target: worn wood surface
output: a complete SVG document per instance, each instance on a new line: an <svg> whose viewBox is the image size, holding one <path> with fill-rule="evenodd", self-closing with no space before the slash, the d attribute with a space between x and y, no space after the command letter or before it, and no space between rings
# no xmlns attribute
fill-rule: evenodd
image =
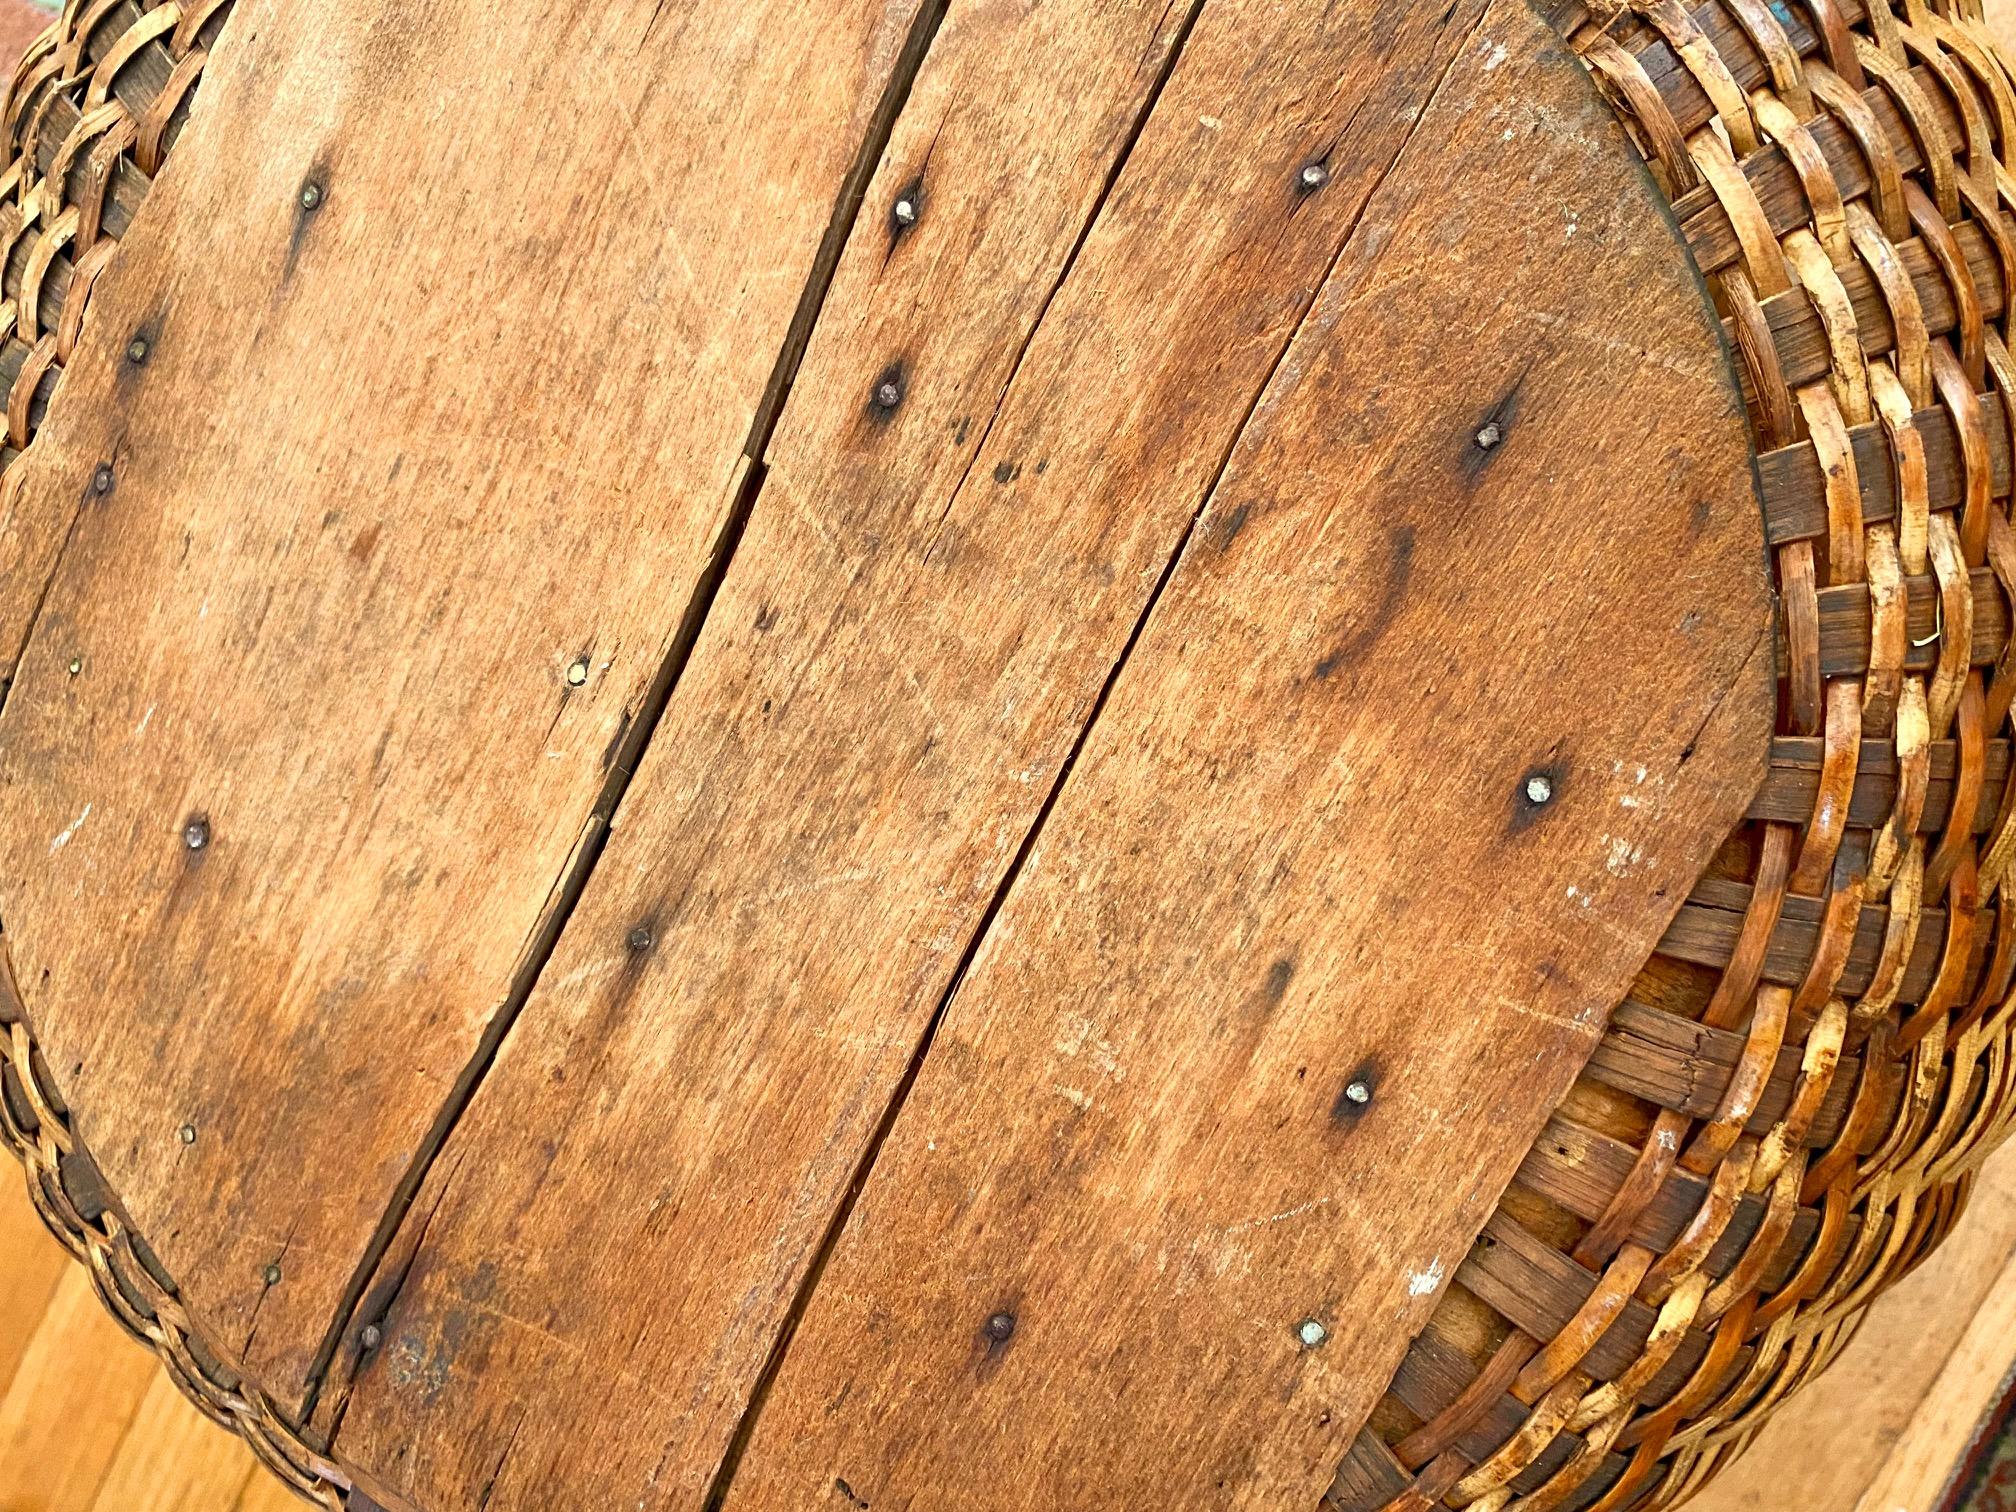
<svg viewBox="0 0 2016 1512"><path fill-rule="evenodd" d="M923 173L923 217L890 251L886 222L865 218L844 261L733 569L579 912L358 1324L378 1331L342 1409L338 1448L390 1501L534 1505L566 1491L679 1506L717 1483L726 1439L881 1112L1192 512L1362 204L1399 155L1396 207L1351 244L1371 255L1394 234L1418 240L1397 265L1433 279L1449 205L1428 191L1478 139L1411 167L1412 116L1452 65L1483 104L1532 86L1535 44L1209 5L1048 313L1008 301L993 312L1013 333L1044 315L1009 383L997 327L942 328L936 312L961 307L935 285L943 237L960 275L991 277L990 260L1031 254L964 233L978 203L1012 227L1020 202L969 167L988 124L941 118L943 98L1009 99L1020 116L1060 65L1023 36L967 52L956 10L920 78L869 207L890 205ZM1328 451L1305 418L1245 473L1282 493L1208 518L1197 538L1218 552L1297 482L1423 457L1396 491L1361 500L1358 530L1276 541L1312 552L1315 579L1259 612L1279 562L1269 554L1214 603L1304 676L1353 625L1402 605L1353 599L1330 581L1381 575L1400 520L1378 520L1410 492L1459 499L1477 482L1512 518L1551 470L1529 404L1612 439L1621 470L1645 456L1706 507L1650 537L1639 566L1705 529L1679 569L1662 565L1658 613L1626 593L1594 634L1673 655L1675 581L1695 588L1705 618L1682 672L1648 651L1640 689L1675 733L1640 753L1672 779L1679 750L1739 675L1729 717L1658 808L1664 855L1621 887L1652 931L1761 772L1764 620L1754 503L1737 421L1696 293L1624 158L1584 219L1520 171L1470 255L1531 237L1537 262L1610 269L1581 338L1541 336L1561 314L1538 287L1519 291L1541 313L1481 339L1479 365L1399 383ZM1590 356L1620 300L1674 368L1605 373L1615 419L1589 406ZM1552 169L1577 180L1620 145L1581 79L1552 57L1546 76L1582 133ZM1539 749L1507 754L1450 824L1496 836ZM1203 1038L1150 1059L1208 1083L1242 1010L1204 995ZM1200 993L1247 999L1270 962L1177 954ZM1523 1062L1546 1046L1563 1075L1585 1054L1595 1019L1512 1034ZM1340 738L1360 700L1338 683L1307 694L1306 734ZM1408 305L1411 321L1502 310L1473 267L1442 269L1475 303ZM1199 824L1229 845L1273 791L1240 792ZM1538 589L1478 614L1498 634L1518 610L1555 602L1591 634L1582 601ZM988 1310L918 1320L963 1356ZM1526 564L1538 581L1576 533L1550 516ZM903 402L878 430L863 401L900 364ZM1614 845L1633 813L1587 782L1596 825ZM1334 177L1297 199L1297 170L1331 141ZM1601 1013L1602 982L1564 965L1576 1011ZM1644 414L1668 416L1704 450L1645 440ZM612 1378L632 1394L623 1424L591 1405ZM1239 915L1201 882L1195 896L1217 933ZM1197 1320L1196 1344L1214 1350L1236 1305ZM1308 334L1289 375L1323 358L1328 327ZM1500 418L1521 444L1476 446L1523 373ZM1315 1495L1323 1432L1293 1470ZM1258 324L1273 343L1232 349L1223 333ZM1139 1424L1185 1404L1142 1391ZM1567 643L1521 665L1550 682ZM1149 426L1186 395L1181 428ZM1279 102L1307 98L1312 115L1283 120ZM1045 1083L1031 1107L1073 1109Z"/></svg>
<svg viewBox="0 0 2016 1512"><path fill-rule="evenodd" d="M1888 1463L1907 1457L1923 1461L1925 1442L1944 1437L1968 1406L1938 1392L1948 1360L1978 1344L2001 1347L2004 1370L2016 1365L2016 1331L1998 1327L1985 1310L2006 1300L2013 1280L2003 1272L2016 1247L2016 1150L1991 1159L1958 1229L1917 1274L1878 1300L1854 1341L1827 1375L1800 1392L1774 1417L1756 1447L1689 1503L1686 1512L1923 1512L1911 1504L1857 1504ZM74 1415L60 1422L37 1419L22 1438L30 1453L42 1458L73 1440L90 1418L119 1421L119 1446L96 1486L73 1480L65 1499L37 1501L31 1512L297 1512L301 1504L223 1430L200 1418L162 1378L128 1415L121 1360L146 1358L103 1312L76 1333L64 1333L68 1294L54 1283L71 1265L47 1236L18 1186L0 1182L0 1304L7 1304L4 1328L23 1318L22 1345L44 1326L61 1335L60 1349L42 1353L39 1368L19 1378L15 1358L0 1350L0 1421L9 1418L12 1391L71 1402ZM46 1297L32 1278L50 1276ZM59 1385L57 1370L76 1383Z"/></svg>
<svg viewBox="0 0 2016 1512"><path fill-rule="evenodd" d="M1734 390L1701 294L1608 112L1521 4L1286 9L1269 3L951 6L887 142L771 445L739 468L840 184L904 65L914 6L598 11L533 48L468 0L436 0L423 67L402 19L241 0L199 114L103 287L29 475L62 556L0 727L0 913L26 1000L90 1148L200 1317L394 1511L582 1505L1002 1504L1320 1494L1359 1417L1710 849L1756 791L1768 755L1770 666L1759 519ZM567 875L658 673L684 667L578 909ZM686 661L683 627L725 521L734 556ZM464 93L470 118L412 138L371 128Z"/></svg>
<svg viewBox="0 0 2016 1512"><path fill-rule="evenodd" d="M1445 17L1402 3L1344 17L1240 2L1205 6L1137 142L1131 139L1171 36L1163 6L1108 10L1090 27L1080 6L954 9L932 49L850 245L776 441L748 532L591 885L512 1041L446 1151L357 1323L383 1333L347 1404L328 1398L349 1462L424 1506L457 1503L487 1486L497 1512L557 1494L682 1506L721 1477L736 1423L889 1099L1137 621L1307 304L1426 97L1476 21L1475 6ZM612 1377L636 1391L620 1437L596 1402ZM891 248L890 211L921 178L921 217ZM868 410L873 389L900 366L905 394L885 419ZM492 1378L540 1383L535 1395L497 1393ZM1299 186L1302 168L1321 158L1321 192Z"/></svg>
<svg viewBox="0 0 2016 1512"><path fill-rule="evenodd" d="M151 1354L126 1335L93 1294L88 1277L49 1237L19 1182L0 1182L0 1507L7 1512L301 1512L302 1502L235 1437L199 1414Z"/></svg>
<svg viewBox="0 0 2016 1512"><path fill-rule="evenodd" d="M1701 341L1701 308L1594 96L1521 4L1494 5L1464 46L1362 220L1265 397L948 1014L798 1330L728 1500L730 1508L806 1505L844 1483L856 1504L915 1507L1313 1504L1335 1467L1341 1432L1362 1420L1551 1106L1573 1078L1637 959L1761 772L1754 744L1770 720L1755 521L1727 380ZM1456 216L1438 185L1500 185ZM1628 479L1698 510L1637 510ZM1571 437L1583 447L1573 487L1556 483ZM1682 412L1700 450L1658 433ZM1634 333L1630 361L1603 354L1616 329Z"/></svg>
<svg viewBox="0 0 2016 1512"><path fill-rule="evenodd" d="M738 6L701 27L641 1L553 14L452 3L383 7L246 0L207 67L202 107L93 299L90 325L32 453L22 496L64 545L0 723L0 919L37 1033L104 1173L227 1357L243 1357L281 1402L295 1404L377 1228L525 963L735 498L742 453L841 187L910 27L911 0L831 0L815 28L786 0Z"/></svg>

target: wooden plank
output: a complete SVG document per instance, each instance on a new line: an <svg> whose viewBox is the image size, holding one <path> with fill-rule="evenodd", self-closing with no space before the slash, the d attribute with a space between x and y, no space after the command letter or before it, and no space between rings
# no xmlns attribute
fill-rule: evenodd
<svg viewBox="0 0 2016 1512"><path fill-rule="evenodd" d="M1969 1319L1967 1328L1861 1501L1870 1512L1905 1512L1934 1506L1963 1460L1986 1416L2002 1399L2016 1364L2016 1253L1993 1277L1981 1308Z"/></svg>
<svg viewBox="0 0 2016 1512"><path fill-rule="evenodd" d="M168 1375L157 1370L88 1508L90 1512L216 1512L235 1503L252 1472L267 1474L244 1444L198 1412ZM127 1341L120 1346L130 1354L138 1351ZM83 1370L103 1362L79 1361Z"/></svg>
<svg viewBox="0 0 2016 1512"><path fill-rule="evenodd" d="M282 1481L260 1467L246 1482L231 1512L301 1512L302 1502Z"/></svg>
<svg viewBox="0 0 2016 1512"><path fill-rule="evenodd" d="M16 1170L0 1173L0 1274L5 1280L0 1286L0 1393L4 1393L18 1370L36 1330L71 1260L45 1227L31 1202Z"/></svg>
<svg viewBox="0 0 2016 1512"><path fill-rule="evenodd" d="M1312 1505L1666 917L1762 774L1770 711L1754 501L1721 470L1743 465L1730 380L1710 357L1699 299L1583 78L1547 46L1524 5L1495 6L1398 160L1246 436L946 1018L789 1348L727 1506L1051 1507ZM1510 393L1517 416L1480 456L1477 435ZM1696 605L1715 623L1698 647L1671 627ZM1542 773L1554 786L1537 816L1521 794ZM1629 363L1591 357L1628 331Z"/></svg>
<svg viewBox="0 0 2016 1512"><path fill-rule="evenodd" d="M94 298L89 329L28 460L28 494L81 509L0 726L0 914L29 1010L84 1137L225 1358L242 1357L280 1402L294 1405L381 1218L538 939L558 878L588 834L621 739L645 701L739 487L743 452L839 193L909 34L917 0L827 0L814 26L792 0L760 0L691 17L645 0L554 12L445 0L419 13L291 0L244 0L207 66L202 107Z"/></svg>
<svg viewBox="0 0 2016 1512"><path fill-rule="evenodd" d="M1051 142L1102 101L1069 49L1071 5L952 14L921 75L794 391L750 526L596 876L493 1074L473 1101L356 1323L379 1339L348 1398L326 1396L336 1453L388 1504L454 1504L490 1485L492 1512L568 1497L625 1506L703 1498L762 1364L891 1095L1110 673L1302 312L1479 12L1442 15L1406 3L1335 10L1216 0L1207 6L1074 262L1069 235L1042 248L1057 292L998 271L1049 199L1084 205L1113 162ZM1738 498L1745 530L1757 521L1713 331L1696 325L1668 351L1729 467L1703 497ZM870 393L899 355L908 387L886 425L864 421ZM890 251L887 211L922 171L924 212ZM1717 544L1705 544L1695 568L1723 594ZM624 1382L628 1411L602 1411L610 1380ZM1240 517L1221 515L1213 539L1231 542ZM1681 263L1662 229L1667 285ZM1733 559L1755 577L1755 541Z"/></svg>
<svg viewBox="0 0 2016 1512"><path fill-rule="evenodd" d="M8 1506L44 1512L91 1512L100 1485L160 1368L151 1354L134 1347L94 1293L87 1270L73 1265L67 1270L0 1405L0 1483Z"/></svg>
<svg viewBox="0 0 2016 1512"><path fill-rule="evenodd" d="M1967 1329L1914 1413L1859 1505L1869 1512L1910 1512L1917 1507L1935 1507L1941 1494L1948 1492L1976 1437L2004 1397L2016 1365L2016 1254L2012 1254L2000 1271L1994 1274L1980 1309L1968 1321Z"/></svg>

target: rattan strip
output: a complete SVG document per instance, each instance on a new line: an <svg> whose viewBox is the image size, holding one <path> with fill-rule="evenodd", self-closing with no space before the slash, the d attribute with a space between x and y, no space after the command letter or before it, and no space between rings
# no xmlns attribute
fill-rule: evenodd
<svg viewBox="0 0 2016 1512"><path fill-rule="evenodd" d="M230 10L229 0L68 0L55 23L30 46L14 76L0 119L11 159L0 178L0 385L5 385L7 430L0 490L19 485L21 461L84 324L92 283L107 265L181 124L214 36ZM207 1346L156 1259L123 1219L77 1140L28 1027L14 984L0 956L0 1136L25 1166L32 1201L52 1233L89 1271L100 1299L126 1330L150 1349L200 1412L244 1439L256 1456L292 1489L329 1512L341 1512L345 1492L335 1472L258 1389L238 1376Z"/></svg>
<svg viewBox="0 0 2016 1512"><path fill-rule="evenodd" d="M1341 1512L1664 1508L1687 1496L1753 1436L1776 1404L1834 1357L1871 1298L1921 1260L1958 1218L1976 1165L2015 1122L2016 923L1995 896L2016 849L2016 789L2010 759L2016 540L2008 519L2016 377L2005 342L2016 283L2016 92L1986 38L1975 0L1565 1L1556 15L1665 187L1739 359L1780 596L1781 731L1748 822L1684 905L1568 1100L1556 1114L1344 1463L1327 1500Z"/></svg>

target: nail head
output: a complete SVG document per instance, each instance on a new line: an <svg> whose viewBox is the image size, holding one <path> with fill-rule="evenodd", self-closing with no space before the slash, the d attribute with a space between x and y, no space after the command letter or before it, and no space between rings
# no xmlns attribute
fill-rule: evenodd
<svg viewBox="0 0 2016 1512"><path fill-rule="evenodd" d="M566 670L566 680L570 686L579 687L586 684L589 674L589 665L585 658L572 662Z"/></svg>
<svg viewBox="0 0 2016 1512"><path fill-rule="evenodd" d="M1354 1105L1363 1106L1369 1104L1372 1094L1369 1086L1364 1080L1352 1080L1344 1090L1345 1098Z"/></svg>
<svg viewBox="0 0 2016 1512"><path fill-rule="evenodd" d="M280 1266L276 1263L269 1263L262 1272L263 1279L266 1285L271 1286L279 1284L282 1279L282 1272Z"/></svg>
<svg viewBox="0 0 2016 1512"><path fill-rule="evenodd" d="M1296 1326L1296 1335L1300 1343L1306 1348L1312 1349L1320 1346L1326 1342L1328 1337L1327 1328L1319 1321L1313 1318L1305 1318Z"/></svg>
<svg viewBox="0 0 2016 1512"><path fill-rule="evenodd" d="M211 837L210 823L205 819L199 817L189 820L185 825L182 838L186 848L192 851L200 851L207 847Z"/></svg>
<svg viewBox="0 0 2016 1512"><path fill-rule="evenodd" d="M1502 428L1498 422L1492 420L1480 428L1475 437L1476 444L1482 449L1487 450L1495 448L1503 439Z"/></svg>
<svg viewBox="0 0 2016 1512"><path fill-rule="evenodd" d="M73 657L69 663L67 669L70 676L75 677L81 674L83 662L81 657Z"/></svg>
<svg viewBox="0 0 2016 1512"><path fill-rule="evenodd" d="M116 480L114 472L110 465L101 463L94 472L92 480L92 490L98 495L102 496L111 493Z"/></svg>
<svg viewBox="0 0 2016 1512"><path fill-rule="evenodd" d="M310 182L302 187L299 198L302 209L311 210L318 208L322 200L323 191L318 183Z"/></svg>
<svg viewBox="0 0 2016 1512"><path fill-rule="evenodd" d="M1553 794L1553 785L1551 779L1544 774L1534 774L1526 779L1524 791L1528 801L1535 805L1543 805L1551 801Z"/></svg>
<svg viewBox="0 0 2016 1512"><path fill-rule="evenodd" d="M991 1315L986 1321L983 1330L987 1338L996 1343L1006 1343L1013 1335L1017 1327L1016 1319L1013 1314L1003 1311Z"/></svg>
<svg viewBox="0 0 2016 1512"><path fill-rule="evenodd" d="M886 378L877 385L874 394L874 400L878 407L887 410L893 410L902 402L903 390L901 383L893 378Z"/></svg>
<svg viewBox="0 0 2016 1512"><path fill-rule="evenodd" d="M906 227L914 225L918 218L917 206L914 200L906 196L897 200L893 208L893 217L898 224Z"/></svg>
<svg viewBox="0 0 2016 1512"><path fill-rule="evenodd" d="M197 1141L197 1131L193 1124L183 1124L177 1133L181 1143L186 1146L192 1146Z"/></svg>
<svg viewBox="0 0 2016 1512"><path fill-rule="evenodd" d="M653 934L649 926L639 925L630 930L626 938L626 944L633 953L641 953L649 949L653 943Z"/></svg>
<svg viewBox="0 0 2016 1512"><path fill-rule="evenodd" d="M380 1346L383 1337L381 1328L375 1324L365 1325L360 1334L360 1343L365 1350L374 1350Z"/></svg>
<svg viewBox="0 0 2016 1512"><path fill-rule="evenodd" d="M1312 190L1320 188L1329 182L1330 174L1326 166L1318 161L1304 165L1300 172L1300 183L1305 190Z"/></svg>
<svg viewBox="0 0 2016 1512"><path fill-rule="evenodd" d="M125 354L129 362L135 365L139 365L145 362L149 354L149 344L145 338L137 336L131 340Z"/></svg>

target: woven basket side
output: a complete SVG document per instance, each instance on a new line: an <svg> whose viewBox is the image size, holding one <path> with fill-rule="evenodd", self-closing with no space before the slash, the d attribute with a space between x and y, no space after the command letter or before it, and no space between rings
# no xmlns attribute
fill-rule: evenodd
<svg viewBox="0 0 2016 1512"><path fill-rule="evenodd" d="M1780 604L1780 721L1766 785L1667 933L1350 1451L1327 1500L1337 1512L1650 1510L1680 1502L1753 1437L1777 1403L1836 1355L1872 1299L1923 1259L1960 1215L1975 1169L2016 1117L2011 1036L2016 924L1999 891L2016 849L2008 715L2016 686L2016 537L2008 517L2016 378L2007 343L2016 287L2016 94L1972 0L1636 1L1561 5L1555 18L1637 141L1711 290L1744 383Z"/></svg>

